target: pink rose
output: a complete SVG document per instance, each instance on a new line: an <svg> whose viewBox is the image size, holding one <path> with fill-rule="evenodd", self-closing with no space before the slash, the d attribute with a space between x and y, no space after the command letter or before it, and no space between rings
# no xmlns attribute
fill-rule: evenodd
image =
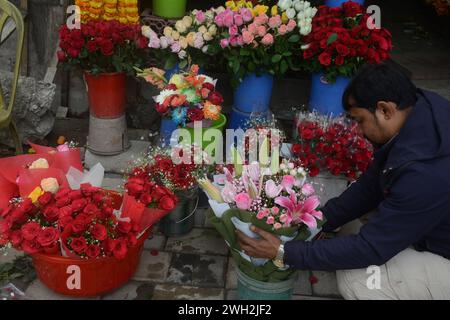
<svg viewBox="0 0 450 320"><path fill-rule="evenodd" d="M266 14L262 14L258 16L255 19L255 23L259 25L263 25L268 23L269 19L267 15Z"/></svg>
<svg viewBox="0 0 450 320"><path fill-rule="evenodd" d="M243 36L243 42L246 44L250 44L254 41L254 37L252 33L246 30L244 30L242 34Z"/></svg>
<svg viewBox="0 0 450 320"><path fill-rule="evenodd" d="M235 200L237 207L242 210L247 210L250 208L252 201L250 197L247 193L244 192L237 195L236 194Z"/></svg>
<svg viewBox="0 0 450 320"><path fill-rule="evenodd" d="M175 42L171 45L171 48L172 52L176 53L180 52L181 48L181 46L179 42L177 41Z"/></svg>
<svg viewBox="0 0 450 320"><path fill-rule="evenodd" d="M287 26L283 24L284 25L281 25L278 29L279 34L282 35L286 34L288 30L287 31Z"/></svg>
<svg viewBox="0 0 450 320"><path fill-rule="evenodd" d="M231 27L234 23L234 14L230 9L229 11L225 13L225 15L223 19L223 23L225 27Z"/></svg>
<svg viewBox="0 0 450 320"><path fill-rule="evenodd" d="M308 197L309 196L315 193L315 191L314 187L310 184L305 184L302 188L301 190L302 194L303 194Z"/></svg>
<svg viewBox="0 0 450 320"><path fill-rule="evenodd" d="M287 25L287 31L290 32L295 28L297 24L296 23L294 20L289 20L289 21Z"/></svg>
<svg viewBox="0 0 450 320"><path fill-rule="evenodd" d="M275 222L275 220L273 216L269 216L267 219L266 223L269 224L273 225Z"/></svg>
<svg viewBox="0 0 450 320"><path fill-rule="evenodd" d="M237 47L239 45L238 42L238 38L239 37L235 36L230 38L230 42L229 42L232 47Z"/></svg>
<svg viewBox="0 0 450 320"><path fill-rule="evenodd" d="M229 40L227 39L221 39L220 44L220 45L223 49L229 46Z"/></svg>
<svg viewBox="0 0 450 320"><path fill-rule="evenodd" d="M271 28L275 28L279 27L282 23L281 18L279 15L275 16L270 18L268 23Z"/></svg>
<svg viewBox="0 0 450 320"><path fill-rule="evenodd" d="M249 22L253 20L253 16L251 10L250 10L247 8L241 8L240 13L241 14L244 21L245 22Z"/></svg>
<svg viewBox="0 0 450 320"><path fill-rule="evenodd" d="M229 27L229 32L230 36L234 36L238 35L238 27L236 25L232 25L234 26Z"/></svg>
<svg viewBox="0 0 450 320"><path fill-rule="evenodd" d="M274 207L271 209L273 214L276 215L278 215L280 211L278 207Z"/></svg>
<svg viewBox="0 0 450 320"><path fill-rule="evenodd" d="M270 198L275 198L279 195L283 188L282 186L277 186L275 182L272 180L268 180L265 185L265 191L266 195Z"/></svg>
<svg viewBox="0 0 450 320"><path fill-rule="evenodd" d="M238 26L240 26L244 24L244 20L242 15L240 14L236 14L234 17L234 23Z"/></svg>
<svg viewBox="0 0 450 320"><path fill-rule="evenodd" d="M196 19L201 25L205 20L205 13L202 11L198 11L196 15Z"/></svg>
<svg viewBox="0 0 450 320"><path fill-rule="evenodd" d="M285 189L287 191L291 190L294 185L295 181L295 177L291 176L292 175L288 175L283 177L281 184Z"/></svg>
<svg viewBox="0 0 450 320"><path fill-rule="evenodd" d="M265 211L260 211L259 213L258 211L257 218L257 219L261 220L266 217L266 215Z"/></svg>
<svg viewBox="0 0 450 320"><path fill-rule="evenodd" d="M244 44L243 37L241 35L237 36L237 40L236 38L237 44L239 46L243 46Z"/></svg>
<svg viewBox="0 0 450 320"><path fill-rule="evenodd" d="M258 34L260 37L264 37L266 35L267 31L266 27L262 26L259 26L257 29Z"/></svg>
<svg viewBox="0 0 450 320"><path fill-rule="evenodd" d="M70 151L70 149L68 145L66 144L61 144L63 145L59 145L57 148L58 153L59 152L63 152Z"/></svg>
<svg viewBox="0 0 450 320"><path fill-rule="evenodd" d="M274 224L274 229L277 230L281 228L283 226L281 224L277 222L277 223Z"/></svg>
<svg viewBox="0 0 450 320"><path fill-rule="evenodd" d="M223 22L224 15L222 14L220 14L215 17L215 22L218 27L223 27L224 25L224 20Z"/></svg>
<svg viewBox="0 0 450 320"><path fill-rule="evenodd" d="M253 23L248 26L248 30L251 34L256 35L258 32L258 26L255 24Z"/></svg>
<svg viewBox="0 0 450 320"><path fill-rule="evenodd" d="M270 34L266 34L261 41L264 45L268 46L273 44L274 40L273 35L269 33Z"/></svg>

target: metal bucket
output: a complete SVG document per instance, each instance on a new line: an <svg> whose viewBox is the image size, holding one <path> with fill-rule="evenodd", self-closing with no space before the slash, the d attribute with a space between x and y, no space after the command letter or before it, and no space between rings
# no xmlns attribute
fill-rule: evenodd
<svg viewBox="0 0 450 320"><path fill-rule="evenodd" d="M131 146L128 140L127 133L127 128L125 115L114 119L103 119L97 118L91 115L89 125L89 132L87 144L87 147L92 153L100 155L117 155L127 150Z"/></svg>
<svg viewBox="0 0 450 320"><path fill-rule="evenodd" d="M238 299L243 300L290 300L292 296L296 278L295 276L285 281L273 283L263 282L256 280L251 278L245 274L237 267L238 283L237 291L238 295Z"/></svg>
<svg viewBox="0 0 450 320"><path fill-rule="evenodd" d="M177 207L169 214L162 219L160 225L161 231L167 236L181 236L186 234L190 232L194 226L195 221L194 216L196 210L197 210L199 199L198 192L198 188L181 192L175 192L179 200Z"/></svg>

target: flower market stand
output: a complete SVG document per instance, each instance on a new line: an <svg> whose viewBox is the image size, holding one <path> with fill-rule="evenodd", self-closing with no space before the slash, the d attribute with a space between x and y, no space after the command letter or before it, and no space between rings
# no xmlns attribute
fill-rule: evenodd
<svg viewBox="0 0 450 320"><path fill-rule="evenodd" d="M130 247L125 258L121 260L111 257L88 260L64 257L57 255L44 254L40 253L32 255L34 265L38 277L47 287L56 292L64 295L80 297L88 297L95 296L109 292L125 284L133 275L139 263L145 240L149 237L150 231L147 231L138 241L134 247Z"/></svg>

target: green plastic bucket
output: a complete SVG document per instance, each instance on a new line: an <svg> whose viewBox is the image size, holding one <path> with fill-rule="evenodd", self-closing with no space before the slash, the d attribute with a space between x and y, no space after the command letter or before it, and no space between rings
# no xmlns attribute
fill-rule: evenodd
<svg viewBox="0 0 450 320"><path fill-rule="evenodd" d="M162 219L161 218L160 227L162 232L167 236L175 237L184 235L190 232L194 226L194 215L197 208L199 199L198 194L198 188L190 190L181 192L175 192L179 200L177 205L174 210Z"/></svg>
<svg viewBox="0 0 450 320"><path fill-rule="evenodd" d="M184 16L186 11L187 0L153 0L153 5L152 7L154 15L169 19L174 18L179 18Z"/></svg>
<svg viewBox="0 0 450 320"><path fill-rule="evenodd" d="M245 274L237 267L238 283L237 288L238 300L291 300L295 283L296 277L292 277L288 280L274 283L262 282L251 278Z"/></svg>
<svg viewBox="0 0 450 320"><path fill-rule="evenodd" d="M211 144L215 144L217 146L216 149L221 149L222 146L223 148L223 139L220 139L220 141L215 140L211 141L204 141L203 138L206 133L210 130L213 129L217 129L223 133L223 129L225 126L227 119L225 115L221 114L218 120L213 121L213 122L211 126L207 128L197 129L199 132L196 134L201 136L202 146L203 150L205 150L205 148ZM194 137L195 139L194 133L196 129L188 127L185 128L190 132L192 144L193 143L195 142Z"/></svg>

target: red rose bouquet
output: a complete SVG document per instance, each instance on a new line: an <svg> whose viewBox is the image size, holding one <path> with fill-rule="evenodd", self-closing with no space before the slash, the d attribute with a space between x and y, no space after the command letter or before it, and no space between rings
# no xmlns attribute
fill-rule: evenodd
<svg viewBox="0 0 450 320"><path fill-rule="evenodd" d="M368 63L378 63L389 58L390 52L392 48L391 34L387 29L381 28L379 29L374 26L364 7L356 3L349 1L344 3L341 7L331 8L324 5L320 6L317 13L312 22L312 32L304 38L303 55L305 62L305 68L309 71L315 73L320 72L324 72L328 81L333 82L339 76L352 77L363 64Z"/></svg>
<svg viewBox="0 0 450 320"><path fill-rule="evenodd" d="M85 24L81 24L81 29L69 29L65 23L60 29L60 47L61 49L58 53L58 60L66 67L76 67L94 74L104 73L121 72L134 73L133 67L142 65L144 49L148 47L148 39L141 35L141 29L139 24L122 24L114 20L112 21L91 21Z"/></svg>
<svg viewBox="0 0 450 320"><path fill-rule="evenodd" d="M88 258L108 257L112 256L118 259L123 259L129 247L136 245L138 226L134 221L127 221L116 217L113 210L119 208L116 199L111 193L100 188L93 187L89 184L83 184L79 190L72 190L64 187L54 193L50 192L45 192L37 198L34 204L30 198L14 199L8 208L0 213L0 246L10 246L30 254L41 253L63 254L71 257Z"/></svg>
<svg viewBox="0 0 450 320"><path fill-rule="evenodd" d="M310 176L317 176L321 170L325 170L336 176L343 175L350 179L355 179L367 169L373 157L373 149L370 143L367 141L359 130L356 123L350 121L342 118L332 119L312 113L301 114L297 123L298 137L298 142L291 147L292 154L299 159L300 163L306 168L308 168Z"/></svg>

